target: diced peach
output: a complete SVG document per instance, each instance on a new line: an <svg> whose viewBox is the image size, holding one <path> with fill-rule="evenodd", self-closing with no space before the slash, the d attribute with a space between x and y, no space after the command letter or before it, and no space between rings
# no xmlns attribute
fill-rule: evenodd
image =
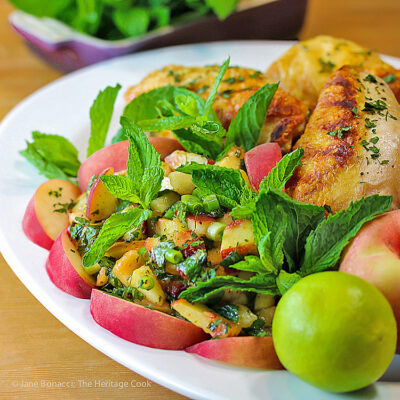
<svg viewBox="0 0 400 400"><path fill-rule="evenodd" d="M188 228L199 236L206 236L207 232L207 230L212 223L216 222L215 218L205 215L188 215L187 218L187 222Z"/></svg>
<svg viewBox="0 0 400 400"><path fill-rule="evenodd" d="M258 255L258 251L255 242L253 230L251 221L247 220L235 220L225 228L224 233L222 239L221 247L221 251L222 259L226 258L233 250L245 256L251 254Z"/></svg>
<svg viewBox="0 0 400 400"><path fill-rule="evenodd" d="M221 338L239 335L241 328L240 326L226 319L203 304L199 303L190 303L184 299L180 299L171 303L171 307L186 319L202 329L213 337Z"/></svg>
<svg viewBox="0 0 400 400"><path fill-rule="evenodd" d="M180 150L176 150L165 158L165 163L169 165L173 171L174 170L183 165L189 164L193 162L200 164L207 164L207 158L201 155Z"/></svg>

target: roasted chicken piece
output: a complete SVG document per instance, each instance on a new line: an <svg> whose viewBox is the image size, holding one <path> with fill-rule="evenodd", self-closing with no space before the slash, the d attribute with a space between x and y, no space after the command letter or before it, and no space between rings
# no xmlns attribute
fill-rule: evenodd
<svg viewBox="0 0 400 400"><path fill-rule="evenodd" d="M306 128L305 132L296 144L295 148L303 148L305 152L302 162L302 166L297 168L287 187L287 193L297 200L318 205L328 205L335 212L347 207L351 201L373 194L393 195L393 208L400 208L400 106L388 85L381 79L365 72L360 72L354 68L346 66L333 74L324 86L315 109Z"/></svg>
<svg viewBox="0 0 400 400"><path fill-rule="evenodd" d="M303 133L308 112L308 108L298 100L284 91L278 88L270 106L266 120L261 133L259 143L274 141L279 143L285 153L290 150L294 141ZM176 65L169 65L159 70L153 71L138 84L129 88L125 95L128 102L140 94L162 86L172 85L185 87L196 92L205 99L208 97L219 69L219 66L193 67L188 67ZM237 113L239 109L249 98L256 91L270 81L259 71L237 67L229 67L219 88L214 104L214 108L224 127L228 128L231 121Z"/></svg>
<svg viewBox="0 0 400 400"><path fill-rule="evenodd" d="M400 102L400 72L382 60L379 55L351 41L325 36L316 36L316 37L297 43L271 65L266 72L267 79L281 82L281 87L313 109L317 102L319 94L324 84L333 73L345 65L351 65L387 80L396 97Z"/></svg>

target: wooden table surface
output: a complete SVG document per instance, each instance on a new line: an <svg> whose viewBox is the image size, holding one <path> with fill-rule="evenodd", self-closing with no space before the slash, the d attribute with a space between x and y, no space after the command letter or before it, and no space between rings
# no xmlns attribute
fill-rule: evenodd
<svg viewBox="0 0 400 400"><path fill-rule="evenodd" d="M0 360L0 398L49 399L59 398L80 399L94 398L99 399L179 399L183 397L145 379L113 361L93 348L70 331L51 315L28 291L16 277L0 255L0 266L2 281L0 288L0 337L3 348ZM400 0L311 0L301 37L304 38L323 33L351 39L380 52L400 57ZM23 98L47 83L61 76L59 72L53 69L34 56L16 35L12 33L7 23L7 16L13 8L4 0L0 0L0 119ZM123 389L113 387L97 388L99 382L129 383L140 387L131 387Z"/></svg>

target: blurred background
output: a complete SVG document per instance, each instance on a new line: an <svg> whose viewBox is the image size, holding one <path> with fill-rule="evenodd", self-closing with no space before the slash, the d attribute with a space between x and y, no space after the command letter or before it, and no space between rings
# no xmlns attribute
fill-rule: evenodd
<svg viewBox="0 0 400 400"><path fill-rule="evenodd" d="M106 58L136 51L174 44L201 41L236 39L304 39L319 34L327 34L352 40L378 52L400 57L400 0L147 0L0 0L0 119L26 96L69 71ZM0 375L1 398L48 399L61 398L80 399L95 398L124 399L179 399L183 397L153 383L147 388L121 390L117 388L61 387L23 387L12 382L70 382L102 380L146 382L145 379L116 363L88 345L61 324L24 288L0 255L0 267L4 284L0 286L0 335L3 347L0 359ZM43 21L37 17L54 17ZM27 12L15 12L16 8Z"/></svg>

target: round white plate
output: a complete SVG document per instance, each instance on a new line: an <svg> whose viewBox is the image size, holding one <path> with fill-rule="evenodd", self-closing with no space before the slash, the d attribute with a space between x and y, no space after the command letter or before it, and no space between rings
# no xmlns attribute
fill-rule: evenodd
<svg viewBox="0 0 400 400"><path fill-rule="evenodd" d="M0 249L9 264L19 278L37 299L57 318L80 337L105 354L143 376L184 395L198 399L264 399L292 399L323 400L345 398L379 398L387 400L400 398L400 359L395 359L382 381L360 392L340 396L318 390L304 383L285 371L262 371L231 367L182 352L150 349L124 341L99 326L93 321L89 312L89 300L77 299L57 289L50 281L45 270L46 251L31 243L23 234L21 224L26 205L37 187L44 180L17 152L25 147L25 139L29 139L32 130L64 135L78 146L83 160L89 135L89 107L100 89L118 82L122 84L123 88L117 102L115 114L109 134L110 139L117 130L119 116L123 108L123 93L129 85L139 82L148 72L168 64L201 65L220 63L231 55L231 65L239 65L263 70L292 44L286 42L224 42L220 43L181 46L146 52L108 61L76 72L62 78L38 91L19 104L3 121L0 127L0 157L4 168L0 178ZM387 58L391 62L400 68L400 60Z"/></svg>

